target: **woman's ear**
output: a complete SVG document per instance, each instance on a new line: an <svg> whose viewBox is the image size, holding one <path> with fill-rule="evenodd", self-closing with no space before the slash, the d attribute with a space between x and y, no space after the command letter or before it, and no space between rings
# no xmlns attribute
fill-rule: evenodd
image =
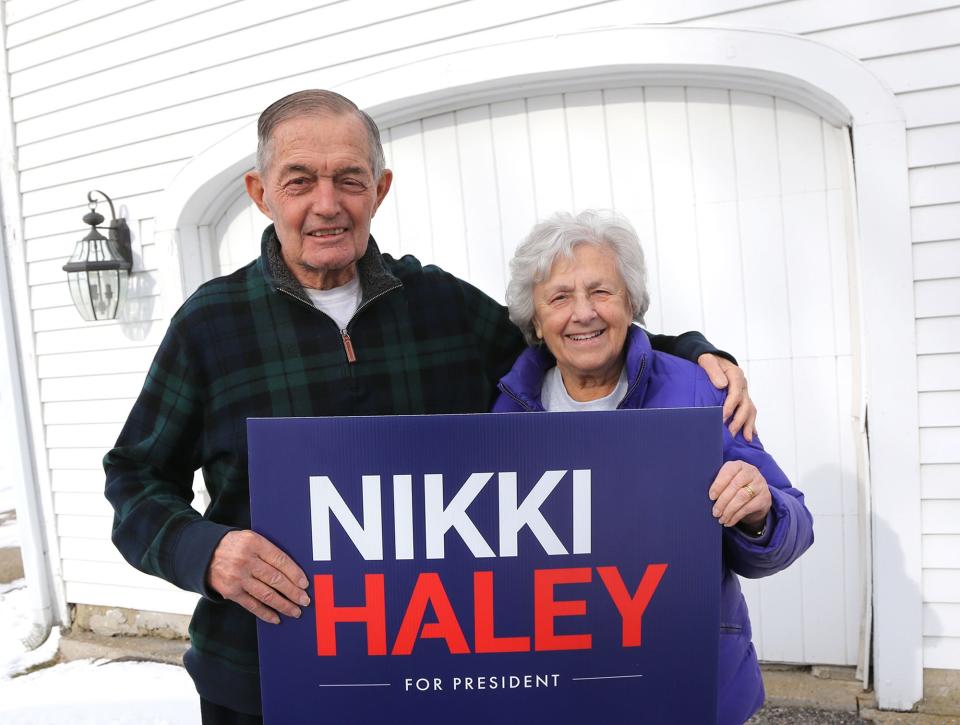
<svg viewBox="0 0 960 725"><path fill-rule="evenodd" d="M535 316L532 321L534 328L535 334L538 340L542 341L543 337L541 325Z"/></svg>

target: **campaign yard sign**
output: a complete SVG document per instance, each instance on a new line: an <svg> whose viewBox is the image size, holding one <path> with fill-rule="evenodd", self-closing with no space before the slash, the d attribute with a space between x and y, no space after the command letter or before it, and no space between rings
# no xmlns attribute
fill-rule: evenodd
<svg viewBox="0 0 960 725"><path fill-rule="evenodd" d="M258 626L263 715L267 725L298 723L587 723L714 723L716 718L721 532L710 511L707 489L722 461L720 408L581 413L452 415L248 420L252 527L290 554L309 576L311 603L300 618Z"/></svg>

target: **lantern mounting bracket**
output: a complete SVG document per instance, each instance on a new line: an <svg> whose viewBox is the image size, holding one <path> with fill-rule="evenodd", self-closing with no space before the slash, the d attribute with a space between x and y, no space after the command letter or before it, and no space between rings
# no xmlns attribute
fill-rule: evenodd
<svg viewBox="0 0 960 725"><path fill-rule="evenodd" d="M128 269L132 268L132 248L130 231L125 219L117 216L112 200L107 194L99 190L90 190L87 195L90 212L83 217L84 222L94 227L108 230L108 238L116 242L118 251L126 262L131 265ZM111 223L106 226L102 226L103 216L96 212L97 200L93 194L99 194L109 204ZM94 222L90 220L99 216Z"/></svg>

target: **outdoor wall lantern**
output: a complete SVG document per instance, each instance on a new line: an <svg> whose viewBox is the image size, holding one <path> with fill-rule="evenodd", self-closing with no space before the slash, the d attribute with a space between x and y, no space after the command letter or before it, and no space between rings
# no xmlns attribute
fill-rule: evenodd
<svg viewBox="0 0 960 725"><path fill-rule="evenodd" d="M82 220L91 227L86 236L78 242L72 255L63 268L68 274L68 285L75 306L84 320L93 321L115 319L126 296L128 278L132 265L130 231L124 219L117 217L112 201L103 191L93 190L87 196L90 210ZM105 218L96 211L97 201L93 194L99 194L110 205L111 221L107 227L100 226ZM104 237L98 229L107 229L110 237Z"/></svg>

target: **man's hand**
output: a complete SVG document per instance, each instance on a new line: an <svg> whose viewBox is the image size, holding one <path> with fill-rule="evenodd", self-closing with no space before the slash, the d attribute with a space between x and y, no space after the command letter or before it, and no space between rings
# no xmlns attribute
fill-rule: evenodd
<svg viewBox="0 0 960 725"><path fill-rule="evenodd" d="M277 613L299 618L301 611L297 605L306 606L311 602L305 591L308 581L304 573L285 553L259 534L249 530L229 532L222 538L214 552L207 573L207 583L224 598L236 602L265 622L277 624L281 621Z"/></svg>
<svg viewBox="0 0 960 725"><path fill-rule="evenodd" d="M755 527L761 527L772 505L772 497L764 477L756 467L743 461L729 461L724 463L710 487L708 493L710 500L715 502L711 512L721 525L728 527L741 523Z"/></svg>
<svg viewBox="0 0 960 725"><path fill-rule="evenodd" d="M753 440L757 410L748 393L746 378L741 368L724 358L710 353L704 353L698 357L698 364L704 369L713 385L719 389L727 388L727 395L723 409L723 418L725 422L729 420L728 428L734 437L742 427L744 437L748 442Z"/></svg>

